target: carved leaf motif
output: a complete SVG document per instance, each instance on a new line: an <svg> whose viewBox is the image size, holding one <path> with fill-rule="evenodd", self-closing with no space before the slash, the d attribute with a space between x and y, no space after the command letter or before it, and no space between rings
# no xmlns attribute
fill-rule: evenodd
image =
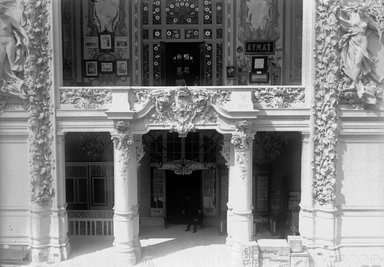
<svg viewBox="0 0 384 267"><path fill-rule="evenodd" d="M80 109L95 109L102 108L106 105L111 103L112 99L112 95L110 90L98 89L94 89L81 88L77 89L64 89L61 94L61 104L73 104L75 108Z"/></svg>
<svg viewBox="0 0 384 267"><path fill-rule="evenodd" d="M304 103L305 95L305 87L291 87L293 88L287 87L260 87L262 88L257 88L253 90L255 101L256 102L260 103L272 108L288 108L296 104L300 103Z"/></svg>

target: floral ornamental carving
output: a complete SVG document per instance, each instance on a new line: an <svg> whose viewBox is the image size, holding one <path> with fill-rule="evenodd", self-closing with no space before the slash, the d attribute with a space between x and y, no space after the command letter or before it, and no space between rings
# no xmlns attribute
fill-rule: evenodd
<svg viewBox="0 0 384 267"><path fill-rule="evenodd" d="M133 135L129 132L129 122L123 121L116 121L114 124L114 131L111 132L111 137L114 143L114 145L115 149L120 151L122 153L120 157L118 158L118 162L121 163L122 167L121 172L123 173L118 174L126 179L128 172L127 174L127 169L130 157L129 150L134 141Z"/></svg>
<svg viewBox="0 0 384 267"><path fill-rule="evenodd" d="M26 20L25 30L29 38L30 43L29 50L29 54L24 65L24 82L27 99L26 99L29 116L28 124L29 128L30 158L29 163L31 179L31 200L36 203L43 205L48 204L54 196L53 181L52 170L53 172L53 148L54 132L52 126L52 116L53 108L50 93L52 86L52 73L50 67L52 56L51 44L49 40L50 32L49 9L51 11L50 2L45 0L39 1L25 1L24 16Z"/></svg>
<svg viewBox="0 0 384 267"><path fill-rule="evenodd" d="M80 109L99 109L112 102L112 94L110 90L100 89L82 88L77 89L64 89L61 94L60 99L61 104L73 104L75 108Z"/></svg>
<svg viewBox="0 0 384 267"><path fill-rule="evenodd" d="M313 194L314 202L321 205L329 204L333 204L335 199L336 163L336 154L337 136L336 132L338 116L337 117L339 72L339 53L338 44L339 38L337 14L340 4L339 0L331 0L327 1L317 0L316 17L316 23L315 28L316 32L315 55L315 83L314 118L315 122L314 129L314 169Z"/></svg>
<svg viewBox="0 0 384 267"><path fill-rule="evenodd" d="M232 135L231 142L234 146L235 152L235 165L239 166L240 172L240 176L244 181L247 177L247 173L249 166L249 150L250 150L253 138L248 127L249 126L247 121L242 121L237 124L237 129L236 133Z"/></svg>
<svg viewBox="0 0 384 267"><path fill-rule="evenodd" d="M190 89L186 87L182 87L180 88L167 90L141 91L136 93L136 98L139 102L146 101L150 102L154 107L155 111L151 118L151 121L157 124L171 124L171 131L175 131L178 132L180 137L186 137L189 132L195 130L195 123L215 123L217 119L217 114L211 104L218 104L223 103L229 100L230 95L230 91L214 91L203 89Z"/></svg>
<svg viewBox="0 0 384 267"><path fill-rule="evenodd" d="M378 101L383 99L384 83L384 43L382 37L384 18L384 7L381 0L369 0L367 1L358 1L352 4L348 4L342 7L338 13L338 17L340 24L340 28L341 38L339 42L340 55L342 70L341 74L340 91L341 103L354 106L371 107L376 105Z"/></svg>
<svg viewBox="0 0 384 267"><path fill-rule="evenodd" d="M288 108L295 104L304 103L305 97L305 87L261 87L253 89L254 103L259 103L267 106L273 108Z"/></svg>

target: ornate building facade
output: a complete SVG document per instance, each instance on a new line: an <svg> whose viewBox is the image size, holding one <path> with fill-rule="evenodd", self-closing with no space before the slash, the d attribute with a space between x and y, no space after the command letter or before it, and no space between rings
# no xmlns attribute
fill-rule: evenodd
<svg viewBox="0 0 384 267"><path fill-rule="evenodd" d="M280 240L277 251L285 251L277 261L304 264L345 264L356 259L363 265L384 265L384 138L383 90L384 72L384 5L381 0L240 0L131 0L80 0L41 1L0 0L0 246L0 262L26 263L59 262L71 257L71 236L114 236L113 247L133 265L140 259L141 249L139 234L140 226L147 224L163 225L184 223L180 203L184 195L191 195L203 211L205 225L217 226L231 248L234 266L257 266L265 260L264 241L266 233Z"/></svg>

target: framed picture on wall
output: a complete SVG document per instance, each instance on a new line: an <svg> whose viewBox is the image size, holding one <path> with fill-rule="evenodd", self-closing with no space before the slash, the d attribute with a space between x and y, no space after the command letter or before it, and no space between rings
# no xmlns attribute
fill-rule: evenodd
<svg viewBox="0 0 384 267"><path fill-rule="evenodd" d="M84 41L84 47L87 49L97 49L99 48L99 44L97 36L85 36Z"/></svg>
<svg viewBox="0 0 384 267"><path fill-rule="evenodd" d="M117 76L128 76L128 61L126 60L117 60L116 63L116 72Z"/></svg>
<svg viewBox="0 0 384 267"><path fill-rule="evenodd" d="M266 73L267 71L267 67L268 57L264 56L255 56L253 57L252 58L252 72L255 73L261 74L262 73Z"/></svg>
<svg viewBox="0 0 384 267"><path fill-rule="evenodd" d="M96 61L90 60L86 60L85 63L85 76L88 77L97 77L98 75L98 62Z"/></svg>
<svg viewBox="0 0 384 267"><path fill-rule="evenodd" d="M114 73L114 62L112 61L102 61L104 62L100 62L100 73Z"/></svg>
<svg viewBox="0 0 384 267"><path fill-rule="evenodd" d="M112 50L113 48L113 44L112 35L108 33L101 33L99 36L100 50Z"/></svg>

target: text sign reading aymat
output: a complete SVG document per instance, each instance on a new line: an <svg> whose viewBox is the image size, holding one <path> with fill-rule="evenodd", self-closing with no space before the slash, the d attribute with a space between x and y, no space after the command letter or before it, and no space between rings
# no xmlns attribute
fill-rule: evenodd
<svg viewBox="0 0 384 267"><path fill-rule="evenodd" d="M275 43L273 42L246 42L245 45L245 53L248 54L274 54L275 52Z"/></svg>

